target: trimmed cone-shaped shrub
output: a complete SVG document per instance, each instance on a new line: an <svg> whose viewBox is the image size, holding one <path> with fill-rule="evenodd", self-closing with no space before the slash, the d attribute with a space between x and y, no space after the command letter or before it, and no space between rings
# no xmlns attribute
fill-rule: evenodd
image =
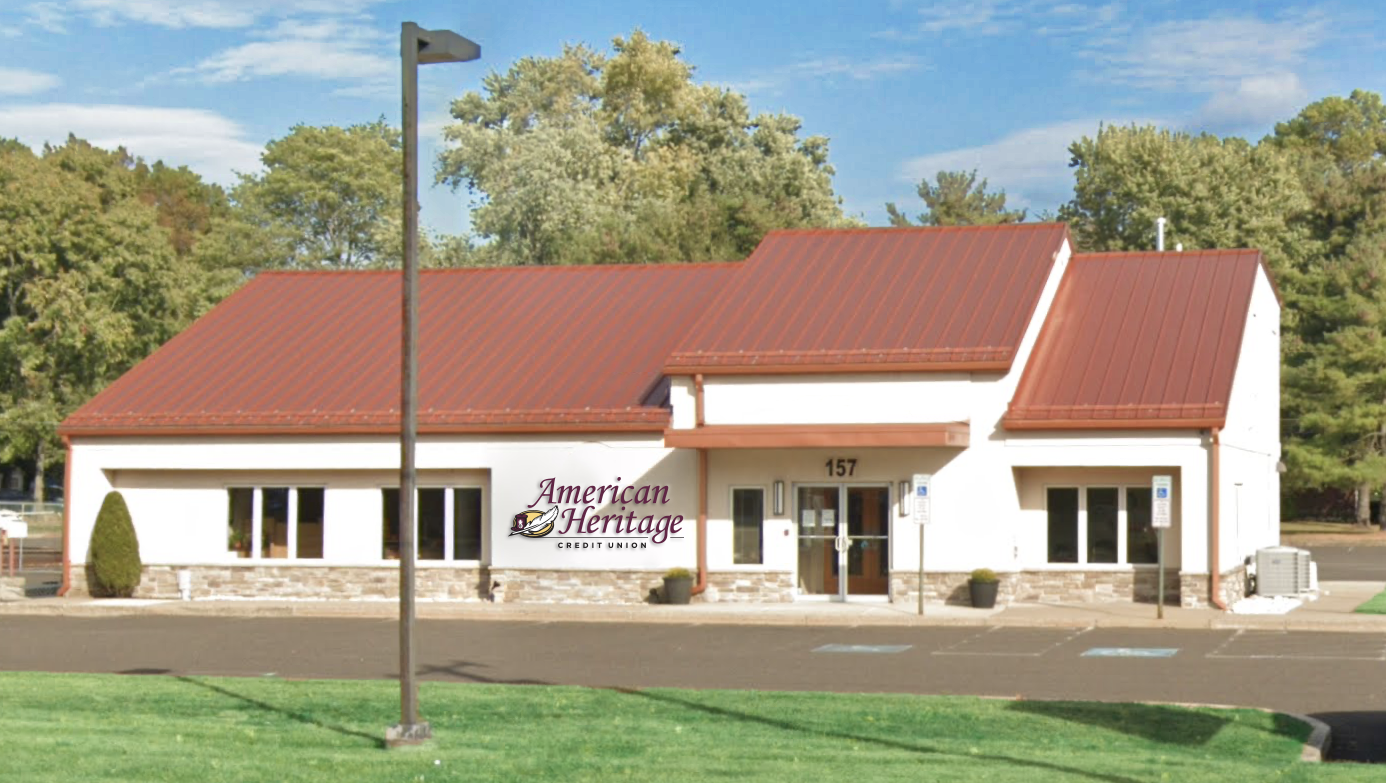
<svg viewBox="0 0 1386 783"><path fill-rule="evenodd" d="M88 565L91 582L89 586L95 596L131 597L140 583L142 567L138 541L127 505L119 492L113 491L107 494L99 511L92 533L88 555Z"/></svg>

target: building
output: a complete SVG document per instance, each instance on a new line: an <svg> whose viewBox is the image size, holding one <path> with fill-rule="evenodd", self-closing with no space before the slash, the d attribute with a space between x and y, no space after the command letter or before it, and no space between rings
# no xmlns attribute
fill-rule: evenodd
<svg viewBox="0 0 1386 783"><path fill-rule="evenodd" d="M927 597L965 602L967 575L980 566L1002 574L1001 599L1151 600L1157 578L1151 517L1153 476L1173 477L1174 502L1165 547L1169 599L1195 606L1244 594L1246 557L1278 540L1279 300L1257 250L1076 254L1061 223L990 227L778 231L742 263L425 271L421 296L418 584L420 598L484 600L498 583L505 601L644 602L670 566L696 567L704 601L915 600L922 534ZM130 507L147 569L139 595L174 597L178 570L190 571L194 597L388 597L396 595L399 275L391 272L291 273L262 274L66 419L69 588L82 591L89 534L104 494L119 489ZM915 474L931 475L931 524L915 525L902 498Z"/></svg>

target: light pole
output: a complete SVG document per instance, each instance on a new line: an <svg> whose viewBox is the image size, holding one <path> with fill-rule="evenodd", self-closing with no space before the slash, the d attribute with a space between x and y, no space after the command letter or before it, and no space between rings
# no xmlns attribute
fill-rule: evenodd
<svg viewBox="0 0 1386 783"><path fill-rule="evenodd" d="M425 30L408 21L401 28L403 153L403 248L401 430L401 455L399 505L400 545L400 649L401 721L386 730L387 746L418 744L432 737L430 724L419 721L415 659L413 646L415 611L415 503L416 485L415 452L417 435L418 233L418 132L417 73L419 64L474 61L481 56L478 44L447 30Z"/></svg>

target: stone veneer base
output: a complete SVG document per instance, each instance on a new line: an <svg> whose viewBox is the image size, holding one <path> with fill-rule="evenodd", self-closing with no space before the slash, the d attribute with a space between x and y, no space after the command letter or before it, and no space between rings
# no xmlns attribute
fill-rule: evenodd
<svg viewBox="0 0 1386 783"><path fill-rule="evenodd" d="M177 572L185 568L191 572L193 598L336 600L398 599L398 569L386 566L286 566L250 565L145 566L136 598L178 599ZM495 600L517 603L639 604L657 602L662 591L662 571L644 571L421 567L416 570L416 596L423 601L491 601L493 584L500 583ZM1065 603L1154 602L1158 573L1150 568L1137 571L1025 571L999 574L998 605L1027 601ZM763 603L793 602L795 595L792 573L780 571L709 572L709 590L694 602ZM1207 606L1210 586L1207 574L1180 574L1176 569L1166 569L1166 604L1190 607ZM925 600L970 606L967 572L928 572L925 576ZM890 576L892 601L917 601L917 572L893 571ZM1246 569L1240 566L1222 575L1222 595L1229 604L1246 594ZM84 567L73 566L70 595L89 595Z"/></svg>
<svg viewBox="0 0 1386 783"><path fill-rule="evenodd" d="M1017 601L1064 603L1145 602L1154 603L1158 587L1158 571L1153 569L1130 571L1042 570L999 573L998 606ZM939 601L954 605L970 605L969 572L925 572L925 601ZM908 603L918 601L918 572L894 570L891 574L891 597L894 602ZM1165 587L1166 605L1178 605L1180 600L1180 577L1177 569L1166 569Z"/></svg>
<svg viewBox="0 0 1386 783"><path fill-rule="evenodd" d="M192 598L202 600L218 598L316 600L398 599L398 568L373 566L307 566L251 565L146 565L134 597L150 599L179 599L177 573L186 569L191 573ZM655 602L662 591L663 571L565 570L417 567L416 572L416 597L421 600L462 601L492 600L492 586L500 583L494 598L503 602L633 604ZM694 601L747 602L785 602L793 600L792 576L789 572L710 572L708 592ZM72 567L70 595L90 595L84 567Z"/></svg>

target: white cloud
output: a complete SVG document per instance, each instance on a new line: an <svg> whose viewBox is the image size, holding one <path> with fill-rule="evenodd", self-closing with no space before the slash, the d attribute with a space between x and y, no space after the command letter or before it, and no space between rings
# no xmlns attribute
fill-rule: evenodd
<svg viewBox="0 0 1386 783"><path fill-rule="evenodd" d="M370 6L378 4L383 0L69 0L65 6L71 13L84 15L99 25L115 25L129 22L149 24L173 29L192 28L239 28L251 26L260 18L268 16L281 17L299 14L355 14Z"/></svg>
<svg viewBox="0 0 1386 783"><path fill-rule="evenodd" d="M946 2L927 5L917 9L922 20L916 28L923 33L942 33L955 30L988 35L993 35L1006 31L1022 9L1014 3L998 2L991 0L973 0L969 2Z"/></svg>
<svg viewBox="0 0 1386 783"><path fill-rule="evenodd" d="M54 104L0 106L0 127L9 135L38 150L45 143L62 144L70 132L103 148L123 146L132 153L148 160L162 159L166 164L187 166L211 181L227 184L236 182L233 171L253 172L259 169L263 146L246 140L245 131L240 125L215 112L197 109L149 107L122 105Z"/></svg>
<svg viewBox="0 0 1386 783"><path fill-rule="evenodd" d="M1214 94L1202 107L1195 122L1197 126L1220 130L1260 127L1277 120L1298 114L1308 97L1308 92L1294 73L1282 73L1244 78L1230 89Z"/></svg>
<svg viewBox="0 0 1386 783"><path fill-rule="evenodd" d="M906 161L900 169L900 178L915 183L923 179L933 179L939 171L977 170L979 178L987 178L989 190L1006 190L1009 206L1051 205L1067 198L1072 189L1072 176L1067 164L1070 158L1067 149L1070 144L1084 136L1095 136L1101 123L1098 119L1081 119L1017 131L990 143L920 156ZM1166 124L1155 120L1125 118L1107 124Z"/></svg>
<svg viewBox="0 0 1386 783"><path fill-rule="evenodd" d="M397 60L384 54L390 36L368 25L331 19L321 19L313 22L291 20L283 21L258 36L266 39L247 43L221 51L189 67L174 70L175 75L190 75L204 83L223 83L261 77L295 75L326 79L360 81L364 84L340 90L337 94L357 95L374 95L397 74Z"/></svg>
<svg viewBox="0 0 1386 783"><path fill-rule="evenodd" d="M55 2L40 2L31 4L26 7L27 15L26 21L32 25L53 33L62 34L66 32L65 22L66 16L60 4Z"/></svg>
<svg viewBox="0 0 1386 783"><path fill-rule="evenodd" d="M863 81L886 75L918 70L925 66L920 58L910 55L899 55L875 60L860 60L839 56L829 57L797 63L792 69L796 74L812 76L836 76L840 75Z"/></svg>
<svg viewBox="0 0 1386 783"><path fill-rule="evenodd" d="M1241 82L1268 74L1287 74L1326 39L1327 25L1323 16L1303 14L1270 21L1249 17L1213 17L1204 19L1168 21L1143 29L1134 40L1104 40L1082 52L1102 69L1094 75L1101 80L1159 90L1210 93L1236 89Z"/></svg>
<svg viewBox="0 0 1386 783"><path fill-rule="evenodd" d="M61 84L61 79L54 75L25 69L0 67L0 96L10 96L31 95L49 90Z"/></svg>
<svg viewBox="0 0 1386 783"><path fill-rule="evenodd" d="M872 60L859 60L843 56L830 56L801 61L768 73L731 81L717 82L720 86L733 91L747 94L756 93L777 93L797 81L811 78L820 79L843 76L860 82L928 68L927 62L913 55L895 55Z"/></svg>

